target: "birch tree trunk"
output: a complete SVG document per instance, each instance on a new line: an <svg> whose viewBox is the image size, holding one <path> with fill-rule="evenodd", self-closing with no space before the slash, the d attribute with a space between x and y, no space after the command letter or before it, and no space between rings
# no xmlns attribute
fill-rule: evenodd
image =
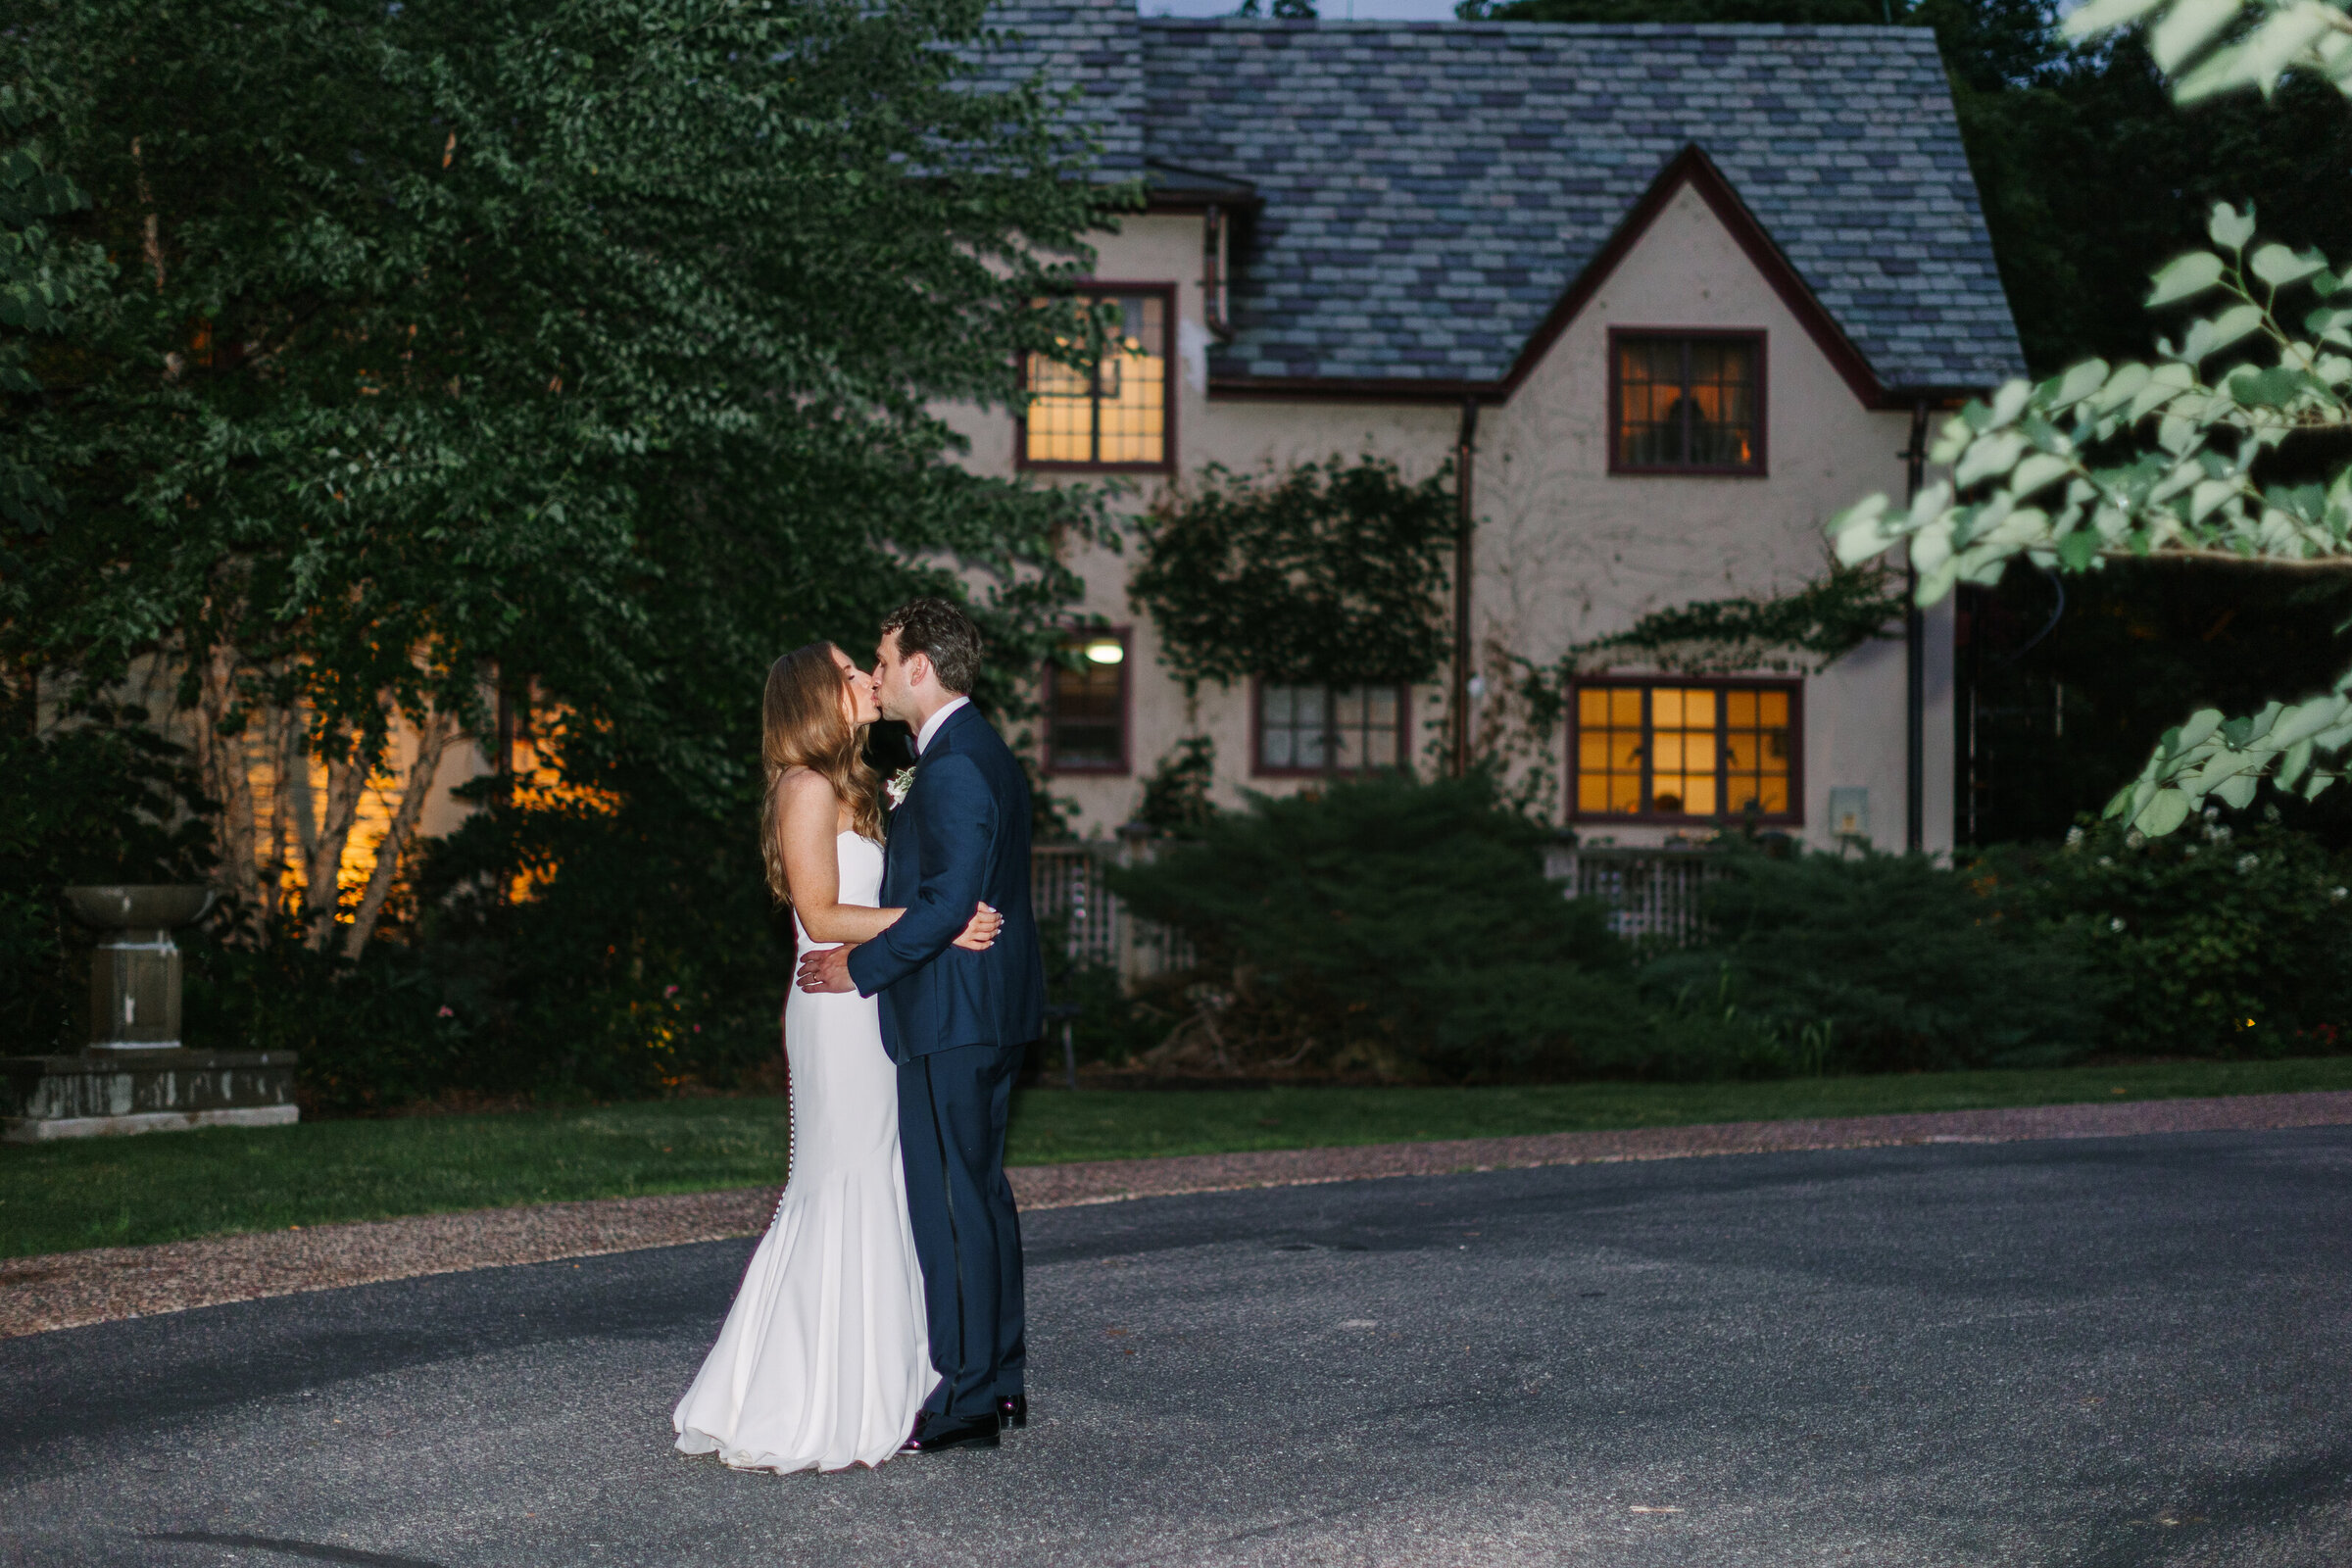
<svg viewBox="0 0 2352 1568"><path fill-rule="evenodd" d="M346 938L345 956L356 960L371 937L433 786L442 758L455 729L454 718L435 709L419 730L417 752L399 804L375 855L373 865L353 924Z"/></svg>
<svg viewBox="0 0 2352 1568"><path fill-rule="evenodd" d="M364 738L345 729L338 738L344 743L339 755L331 752L326 762L326 801L315 847L306 863L306 884L302 906L303 941L312 951L323 951L332 934L339 906L339 872L360 802L372 767Z"/></svg>
<svg viewBox="0 0 2352 1568"><path fill-rule="evenodd" d="M204 653L198 673L198 701L195 710L194 736L199 767L208 793L217 804L216 833L220 855L220 875L231 900L258 911L262 906L256 837L255 808L242 726L235 716L238 693L235 649L220 642Z"/></svg>

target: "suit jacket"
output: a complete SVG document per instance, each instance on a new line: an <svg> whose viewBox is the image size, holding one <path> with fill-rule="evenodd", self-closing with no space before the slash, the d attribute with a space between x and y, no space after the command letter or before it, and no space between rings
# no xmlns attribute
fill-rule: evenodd
<svg viewBox="0 0 2352 1568"><path fill-rule="evenodd" d="M880 936L852 950L849 971L860 994L878 997L883 1041L896 1061L967 1045L1023 1045L1043 1035L1044 969L1030 900L1030 792L1018 761L976 709L966 706L944 721L919 760L911 787L891 815L880 902L907 912ZM1004 924L992 949L981 954L951 946L982 900L1003 913Z"/></svg>

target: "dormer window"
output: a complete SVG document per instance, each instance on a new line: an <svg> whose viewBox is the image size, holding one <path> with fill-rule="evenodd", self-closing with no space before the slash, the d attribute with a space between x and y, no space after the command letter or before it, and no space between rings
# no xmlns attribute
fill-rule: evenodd
<svg viewBox="0 0 2352 1568"><path fill-rule="evenodd" d="M1098 290L1079 295L1082 305L1114 305L1119 322L1116 336L1096 366L1081 368L1037 353L1030 356L1027 370L1028 405L1019 433L1018 447L1023 466L1069 469L1160 470L1170 466L1169 417L1173 400L1173 358L1169 352L1173 290Z"/></svg>
<svg viewBox="0 0 2352 1568"><path fill-rule="evenodd" d="M1764 471L1763 377L1764 336L1759 332L1612 330L1610 336L1611 471L1621 473L1761 475Z"/></svg>

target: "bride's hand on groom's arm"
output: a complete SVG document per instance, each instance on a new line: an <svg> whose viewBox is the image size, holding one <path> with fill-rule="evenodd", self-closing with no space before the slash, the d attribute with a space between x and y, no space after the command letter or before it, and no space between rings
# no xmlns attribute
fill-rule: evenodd
<svg viewBox="0 0 2352 1568"><path fill-rule="evenodd" d="M1003 915L985 902L981 902L960 935L953 941L954 946L975 952L985 952L992 946L1003 924Z"/></svg>
<svg viewBox="0 0 2352 1568"><path fill-rule="evenodd" d="M800 989L809 992L841 994L854 992L857 987L848 970L849 946L813 950L804 956L799 965L797 979Z"/></svg>

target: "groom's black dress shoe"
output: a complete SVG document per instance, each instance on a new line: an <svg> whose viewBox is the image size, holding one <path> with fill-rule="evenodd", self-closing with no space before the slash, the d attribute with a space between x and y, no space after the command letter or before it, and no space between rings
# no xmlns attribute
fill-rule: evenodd
<svg viewBox="0 0 2352 1568"><path fill-rule="evenodd" d="M919 1416L913 1433L902 1447L901 1452L932 1452L957 1448L994 1448L1000 1446L1000 1416L994 1413L956 1419L925 1412Z"/></svg>
<svg viewBox="0 0 2352 1568"><path fill-rule="evenodd" d="M1028 1423L1028 1409L1025 1394L1000 1397L997 1402L1001 1427L1024 1429Z"/></svg>

